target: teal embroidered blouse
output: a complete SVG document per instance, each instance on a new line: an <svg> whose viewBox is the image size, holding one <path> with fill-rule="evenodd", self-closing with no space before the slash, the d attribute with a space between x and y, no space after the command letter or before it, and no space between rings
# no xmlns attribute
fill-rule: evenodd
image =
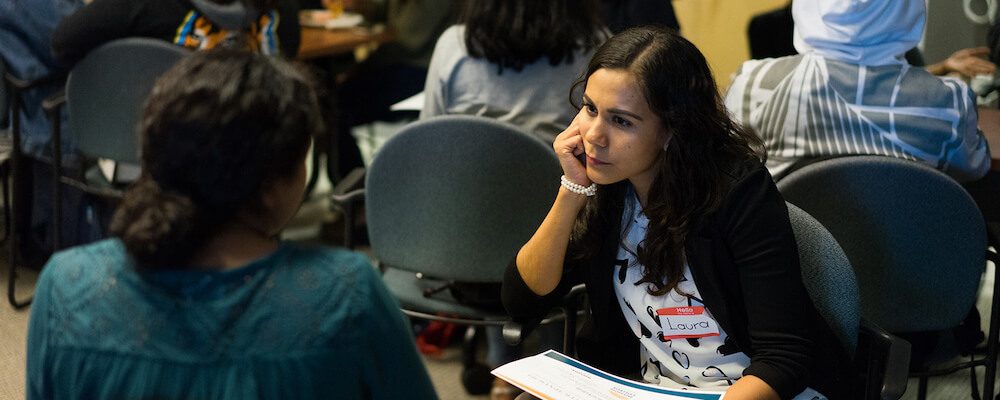
<svg viewBox="0 0 1000 400"><path fill-rule="evenodd" d="M28 336L27 369L27 399L119 398L124 399L311 399L315 398L362 399L436 399L434 389L414 345L411 331L396 302L364 255L347 251L283 243L276 251L246 266L230 271L176 270L138 273L120 240L110 239L60 252L44 268L36 288Z"/></svg>

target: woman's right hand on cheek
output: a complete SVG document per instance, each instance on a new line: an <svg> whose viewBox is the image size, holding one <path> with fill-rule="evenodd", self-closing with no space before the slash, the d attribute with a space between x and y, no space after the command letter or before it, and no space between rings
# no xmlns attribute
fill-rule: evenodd
<svg viewBox="0 0 1000 400"><path fill-rule="evenodd" d="M565 175L572 182L584 186L590 186L591 182L587 174L585 162L585 151L582 133L577 122L580 117L579 113L567 128L557 136L553 144L554 149L557 155Z"/></svg>

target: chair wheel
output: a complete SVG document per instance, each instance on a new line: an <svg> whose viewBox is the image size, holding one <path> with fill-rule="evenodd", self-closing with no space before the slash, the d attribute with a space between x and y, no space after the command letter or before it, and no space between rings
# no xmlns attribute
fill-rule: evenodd
<svg viewBox="0 0 1000 400"><path fill-rule="evenodd" d="M493 378L491 372L491 368L484 364L478 363L470 367L464 368L462 372L462 382L465 389L470 395L479 395L488 394L492 386Z"/></svg>

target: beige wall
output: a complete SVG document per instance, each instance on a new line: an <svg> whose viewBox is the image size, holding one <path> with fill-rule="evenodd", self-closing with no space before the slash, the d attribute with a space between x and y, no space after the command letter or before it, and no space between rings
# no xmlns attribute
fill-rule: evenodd
<svg viewBox="0 0 1000 400"><path fill-rule="evenodd" d="M779 8L787 4L789 0L672 0L681 28L681 33L698 47L706 57L722 90L728 87L731 77L743 62L749 59L749 50L746 35L747 26L753 15Z"/></svg>

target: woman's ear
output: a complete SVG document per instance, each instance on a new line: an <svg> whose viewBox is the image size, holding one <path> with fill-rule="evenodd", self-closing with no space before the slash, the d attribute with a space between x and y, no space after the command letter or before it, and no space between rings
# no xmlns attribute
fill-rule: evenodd
<svg viewBox="0 0 1000 400"><path fill-rule="evenodd" d="M266 212L277 208L281 200L281 194L280 185L278 184L276 179L267 179L262 183L259 198L259 204L262 208L261 212Z"/></svg>
<svg viewBox="0 0 1000 400"><path fill-rule="evenodd" d="M249 218L253 219L258 227L270 234L276 229L276 225L274 213L280 206L282 199L280 191L280 186L275 179L268 179L261 184L261 189L257 196L256 201L248 202L246 208L243 213Z"/></svg>
<svg viewBox="0 0 1000 400"><path fill-rule="evenodd" d="M672 132L668 130L663 130L660 135L662 142L662 147L663 151L667 150L672 140L673 136Z"/></svg>

